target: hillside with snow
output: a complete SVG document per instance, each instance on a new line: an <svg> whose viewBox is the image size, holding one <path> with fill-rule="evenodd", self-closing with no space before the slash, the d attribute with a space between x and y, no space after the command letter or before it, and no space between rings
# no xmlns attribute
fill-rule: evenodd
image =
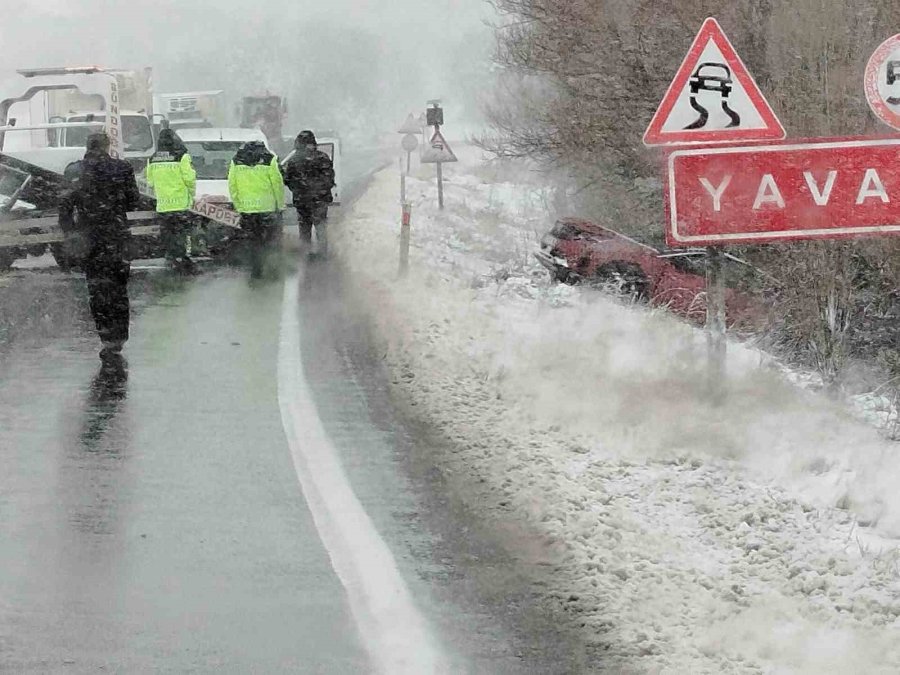
<svg viewBox="0 0 900 675"><path fill-rule="evenodd" d="M410 275L399 279L399 177L396 167L383 170L349 213L335 217L330 234L337 257L352 271L360 301L368 308L398 395L450 441L434 461L461 486L471 486L472 498L499 527L506 522L538 534L543 545L522 546L516 553L545 572L546 594L567 610L593 647L595 672L674 673L884 673L900 671L900 559L896 537L900 537L900 449L841 405L796 386L773 359L747 345L729 344L727 398L711 400L704 374L706 354L704 333L663 312L628 304L594 290L553 285L531 255L540 236L550 228L555 195L539 176L510 165L486 163L476 149L464 148L459 164L445 166L446 210L439 211L431 166L415 169L406 186L413 205Z"/></svg>

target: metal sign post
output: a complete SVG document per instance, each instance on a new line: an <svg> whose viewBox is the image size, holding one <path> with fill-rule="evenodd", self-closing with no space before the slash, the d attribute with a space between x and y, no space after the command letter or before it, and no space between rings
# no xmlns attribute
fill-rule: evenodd
<svg viewBox="0 0 900 675"><path fill-rule="evenodd" d="M434 127L435 132L435 136L440 136L440 126L444 123L443 112L439 100L429 101L432 106L426 110L426 120L428 125ZM444 206L443 195L442 162L438 157L436 167L438 194L439 209L443 210ZM434 136L432 139L432 149L438 149L434 142Z"/></svg>
<svg viewBox="0 0 900 675"><path fill-rule="evenodd" d="M401 278L406 276L408 269L410 238L411 204L407 201L406 188L406 175L403 170L403 164L402 159L399 159L400 171L401 211L401 230L400 243L399 266L399 274Z"/></svg>
<svg viewBox="0 0 900 675"><path fill-rule="evenodd" d="M721 248L712 246L706 248L707 254L707 272L706 276L707 290L707 320L706 325L709 362L709 375L710 391L716 401L721 401L723 392L722 385L725 381L727 348L726 335L726 316L724 279L722 265L724 254Z"/></svg>
<svg viewBox="0 0 900 675"><path fill-rule="evenodd" d="M401 226L399 271L400 277L404 277L408 274L410 240L411 218L411 204L405 201L402 204L402 215Z"/></svg>

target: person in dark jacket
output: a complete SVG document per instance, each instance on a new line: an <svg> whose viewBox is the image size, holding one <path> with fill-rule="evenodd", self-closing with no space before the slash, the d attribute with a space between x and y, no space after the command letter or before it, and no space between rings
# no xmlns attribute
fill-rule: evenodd
<svg viewBox="0 0 900 675"><path fill-rule="evenodd" d="M60 222L77 223L78 228L84 232L86 253L83 263L90 299L90 307L102 344L101 359L119 353L129 336L130 306L127 286L130 274L128 255L130 236L126 213L138 207L140 196L132 167L125 161L113 158L109 155L110 139L104 132L89 135L87 142L87 151L83 160L67 167L67 173L75 186L63 195L60 211Z"/></svg>
<svg viewBox="0 0 900 675"><path fill-rule="evenodd" d="M82 169L82 160L69 163L64 170L64 177L67 182L65 188L60 195L60 202L58 218L60 227L64 236L63 241L51 245L54 257L60 267L64 272L76 267L81 267L88 251L84 220L77 206L77 201Z"/></svg>
<svg viewBox="0 0 900 675"><path fill-rule="evenodd" d="M311 244L312 230L315 226L318 243L319 253L323 255L327 252L327 243L325 225L327 219L328 205L333 202L332 189L335 184L335 175L332 161L328 155L318 150L315 136L312 131L304 130L296 138L294 151L283 161L283 172L285 185L291 190L294 205L297 211L301 243L307 246Z"/></svg>

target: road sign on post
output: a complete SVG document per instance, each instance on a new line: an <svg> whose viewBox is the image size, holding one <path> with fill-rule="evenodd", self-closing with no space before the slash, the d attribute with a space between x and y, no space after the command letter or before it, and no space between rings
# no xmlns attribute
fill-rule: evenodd
<svg viewBox="0 0 900 675"><path fill-rule="evenodd" d="M423 151L421 158L421 163L444 163L457 162L458 160L447 142L444 138L440 131L436 131L428 144Z"/></svg>
<svg viewBox="0 0 900 675"><path fill-rule="evenodd" d="M434 135L424 149L420 158L421 163L433 163L437 165L437 177L439 208L444 208L443 194L442 164L446 162L454 162L458 161L455 155L441 133L440 127L443 123L443 111L439 106L439 100L429 101L432 107L427 109L426 119L429 125L434 126Z"/></svg>
<svg viewBox="0 0 900 675"><path fill-rule="evenodd" d="M417 136L411 133L407 133L404 137L401 143L402 148L407 152L407 173L410 173L411 163L411 155L413 151L415 151L419 144Z"/></svg>
<svg viewBox="0 0 900 675"><path fill-rule="evenodd" d="M422 126L419 120L414 117L411 112L404 123L398 131L398 133L405 134L419 134L422 130Z"/></svg>
<svg viewBox="0 0 900 675"><path fill-rule="evenodd" d="M879 119L892 128L900 130L900 35L895 35L881 44L869 60L865 74L865 91L867 100L872 110Z"/></svg>
<svg viewBox="0 0 900 675"><path fill-rule="evenodd" d="M708 17L703 25L663 99L644 136L644 145L694 145L704 143L725 143L752 140L774 140L786 137L784 129L732 45L716 20Z"/></svg>
<svg viewBox="0 0 900 675"><path fill-rule="evenodd" d="M667 241L672 247L718 246L815 239L837 239L900 234L900 139L845 138L744 147L709 147L673 151L668 156L666 177Z"/></svg>
<svg viewBox="0 0 900 675"><path fill-rule="evenodd" d="M439 107L439 101L434 101L431 108L426 108L426 122L427 126L431 126L438 127L444 125L443 109Z"/></svg>

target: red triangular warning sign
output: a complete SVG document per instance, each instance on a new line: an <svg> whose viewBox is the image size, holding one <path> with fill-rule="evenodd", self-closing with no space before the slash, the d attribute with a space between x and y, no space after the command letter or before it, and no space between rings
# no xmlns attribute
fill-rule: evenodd
<svg viewBox="0 0 900 675"><path fill-rule="evenodd" d="M429 143L422 151L420 158L420 163L443 163L458 162L457 158L439 130L436 130Z"/></svg>
<svg viewBox="0 0 900 675"><path fill-rule="evenodd" d="M649 146L664 145L682 145L741 141L782 139L786 135L783 127L715 18L707 18L700 30L644 135L644 144Z"/></svg>

